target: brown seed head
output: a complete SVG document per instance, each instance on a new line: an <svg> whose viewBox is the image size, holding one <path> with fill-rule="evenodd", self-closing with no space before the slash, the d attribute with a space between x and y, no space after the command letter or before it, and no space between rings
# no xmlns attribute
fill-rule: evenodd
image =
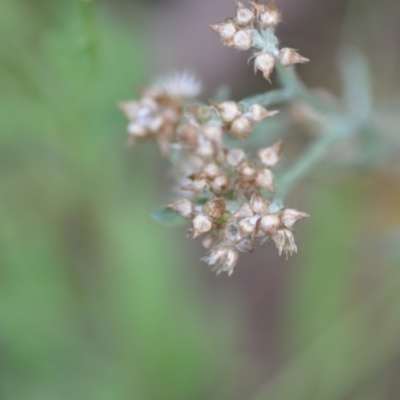
<svg viewBox="0 0 400 400"><path fill-rule="evenodd" d="M252 210L255 214L264 215L266 215L268 212L270 204L270 202L262 196L259 192L255 192L252 196L250 201L250 205Z"/></svg>
<svg viewBox="0 0 400 400"><path fill-rule="evenodd" d="M218 194L222 194L226 193L229 189L230 182L229 178L223 175L216 177L211 183L211 189L213 193Z"/></svg>
<svg viewBox="0 0 400 400"><path fill-rule="evenodd" d="M256 186L260 188L263 188L267 190L272 193L276 192L275 191L274 186L274 177L273 172L269 169L264 169L260 171L259 171L257 175L256 182Z"/></svg>
<svg viewBox="0 0 400 400"><path fill-rule="evenodd" d="M246 30L241 30L237 32L236 32L232 40L233 42L233 47L240 51L244 51L249 50L252 44L252 35L250 31Z"/></svg>
<svg viewBox="0 0 400 400"><path fill-rule="evenodd" d="M251 164L247 162L243 162L238 166L237 171L241 178L246 181L255 179L257 175L257 171L255 167Z"/></svg>
<svg viewBox="0 0 400 400"><path fill-rule="evenodd" d="M217 33L221 40L226 42L232 39L237 31L237 30L236 26L234 22L230 20L229 20L222 23L213 25L210 25L210 28L216 33Z"/></svg>
<svg viewBox="0 0 400 400"><path fill-rule="evenodd" d="M258 155L259 158L263 165L270 168L274 167L278 163L280 156L282 148L282 143L283 142L279 141L272 146L265 148L259 150Z"/></svg>
<svg viewBox="0 0 400 400"><path fill-rule="evenodd" d="M271 82L270 80L270 76L274 68L275 64L275 58L269 53L259 53L255 58L254 65L255 71L260 70L263 74L264 78Z"/></svg>
<svg viewBox="0 0 400 400"><path fill-rule="evenodd" d="M262 10L259 14L259 22L262 28L264 29L277 26L281 21L281 14L279 10L276 5L275 1L271 0L267 5L264 10Z"/></svg>
<svg viewBox="0 0 400 400"><path fill-rule="evenodd" d="M205 233L210 232L213 226L213 224L212 220L210 217L203 214L197 214L194 218L192 222L193 229L193 233L192 238L194 239L200 236Z"/></svg>
<svg viewBox="0 0 400 400"><path fill-rule="evenodd" d="M231 130L234 137L239 139L243 139L245 138L251 133L252 127L251 121L247 118L243 117L239 117L234 120L231 126Z"/></svg>
<svg viewBox="0 0 400 400"><path fill-rule="evenodd" d="M268 214L261 218L260 225L261 230L267 234L273 236L279 228L281 224L281 222L279 218L276 214Z"/></svg>
<svg viewBox="0 0 400 400"><path fill-rule="evenodd" d="M240 232L243 237L250 236L251 236L255 233L257 224L259 217L247 217L249 218L244 218L239 221L239 228Z"/></svg>
<svg viewBox="0 0 400 400"><path fill-rule="evenodd" d="M203 211L211 217L217 219L221 218L225 213L226 211L226 206L225 201L221 198L215 198L207 201L203 208Z"/></svg>
<svg viewBox="0 0 400 400"><path fill-rule="evenodd" d="M237 9L236 17L236 21L239 26L246 27L250 26L254 22L255 16L254 12L251 10L246 8L243 4L238 1L236 1Z"/></svg>
<svg viewBox="0 0 400 400"><path fill-rule="evenodd" d="M227 123L231 123L239 114L239 108L237 103L233 101L225 101L227 102L217 103L213 103L213 104L217 109L223 122Z"/></svg>

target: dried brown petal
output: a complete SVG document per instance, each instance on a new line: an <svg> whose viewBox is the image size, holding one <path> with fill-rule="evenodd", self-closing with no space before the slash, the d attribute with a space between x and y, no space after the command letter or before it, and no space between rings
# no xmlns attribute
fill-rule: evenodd
<svg viewBox="0 0 400 400"><path fill-rule="evenodd" d="M291 229L292 229L297 221L310 217L310 215L306 213L293 209L284 209L284 210L281 215L281 219L282 223L286 228Z"/></svg>
<svg viewBox="0 0 400 400"><path fill-rule="evenodd" d="M281 63L286 67L299 63L306 63L310 61L310 60L304 57L303 57L294 50L296 49L288 48L285 48L281 49L278 56Z"/></svg>
<svg viewBox="0 0 400 400"><path fill-rule="evenodd" d="M292 254L297 252L297 246L296 246L293 234L290 230L286 229L279 229L272 237L275 243L280 255L284 252L285 252L286 256L288 259L288 255L292 255Z"/></svg>

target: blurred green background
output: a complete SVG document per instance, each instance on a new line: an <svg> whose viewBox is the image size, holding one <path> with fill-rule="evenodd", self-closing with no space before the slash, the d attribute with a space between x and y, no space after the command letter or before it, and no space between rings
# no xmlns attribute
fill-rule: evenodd
<svg viewBox="0 0 400 400"><path fill-rule="evenodd" d="M400 8L396 1L325 2L305 1L295 25L281 31L285 42L293 36L306 56L312 53L314 76L301 67L309 84L322 85L340 93L335 61L338 47L351 44L363 50L371 65L375 105L371 117L379 131L380 157L373 165L320 171L288 198L288 203L313 215L298 228L299 254L288 262L278 258L271 246L257 249L257 253L243 256L232 278L216 277L199 260L203 250L184 237L184 230L169 230L150 219L151 210L169 200L165 161L160 161L156 147L146 143L128 152L125 148L125 121L116 108L116 102L133 97L133 90L153 79L151 73L174 67L174 48L167 46L160 55L152 50L175 14L191 23L199 14L211 24L221 18L213 13L215 2L122 2L1 0L0 9L0 400L42 400L83 399L126 400L158 399L351 400L400 400L400 225L399 108ZM227 75L224 48L214 65L215 76L225 76L239 96L265 89L239 59ZM289 148L300 147L310 139L295 122L286 129L300 132ZM178 49L196 41L188 31L173 39ZM324 21L332 21L328 44L318 32ZM306 30L308 19L318 21L313 34ZM201 44L202 58L207 58L208 35ZM192 14L199 3L208 13ZM287 11L297 2L281 1ZM207 91L214 83L205 67L204 74L210 81ZM233 11L231 2L223 18ZM188 6L186 15L177 13Z"/></svg>

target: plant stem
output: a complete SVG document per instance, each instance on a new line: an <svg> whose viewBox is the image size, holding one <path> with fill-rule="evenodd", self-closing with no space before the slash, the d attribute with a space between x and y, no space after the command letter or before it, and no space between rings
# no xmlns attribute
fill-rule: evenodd
<svg viewBox="0 0 400 400"><path fill-rule="evenodd" d="M311 106L314 110L329 118L329 121L319 136L291 167L277 180L277 188L273 203L273 207L278 210L283 207L283 202L288 193L323 160L335 144L341 140L354 134L360 131L361 125L361 121L356 119L351 116L343 114L338 103L328 104L321 99L306 87L299 78L294 67L286 68L277 61L276 68L278 80L282 88L244 99L241 103L247 106L257 103L267 107L272 105L289 101L297 101L304 102Z"/></svg>
<svg viewBox="0 0 400 400"><path fill-rule="evenodd" d="M287 195L297 184L301 180L306 176L323 160L326 155L332 148L336 144L342 139L358 132L359 128L357 123L350 119L341 117L340 119L337 118L332 121L321 134L319 138L313 142L310 146L291 167L280 178L277 182L277 188L274 202L282 202Z"/></svg>

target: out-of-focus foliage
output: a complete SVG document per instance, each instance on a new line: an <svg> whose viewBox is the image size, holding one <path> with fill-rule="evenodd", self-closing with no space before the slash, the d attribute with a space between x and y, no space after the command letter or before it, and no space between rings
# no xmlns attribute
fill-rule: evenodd
<svg viewBox="0 0 400 400"><path fill-rule="evenodd" d="M203 399L230 373L232 336L228 317L215 317L220 307L214 312L206 311L209 302L200 302L192 282L183 281L181 271L186 268L185 253L174 251L176 245L149 216L152 203L156 204L154 182L150 177L155 174L154 153L150 147L131 155L124 147L124 123L116 108L117 101L130 95L132 85L146 79L142 45L131 28L123 25L107 10L93 7L91 2L41 3L38 10L32 2L12 0L1 2L0 99L1 121L0 154L0 398L5 399ZM146 175L139 169L146 163Z"/></svg>

